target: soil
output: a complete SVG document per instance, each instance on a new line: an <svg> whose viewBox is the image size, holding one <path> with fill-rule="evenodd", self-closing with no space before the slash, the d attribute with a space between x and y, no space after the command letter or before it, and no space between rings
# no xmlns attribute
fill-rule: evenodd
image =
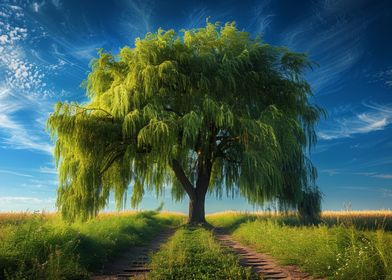
<svg viewBox="0 0 392 280"><path fill-rule="evenodd" d="M91 280L114 280L137 279L147 279L146 276L150 269L148 266L149 261L152 254L159 249L161 245L167 241L174 233L176 229L169 229L162 232L154 238L148 246L131 247L115 260L110 263L99 272L91 277Z"/></svg>

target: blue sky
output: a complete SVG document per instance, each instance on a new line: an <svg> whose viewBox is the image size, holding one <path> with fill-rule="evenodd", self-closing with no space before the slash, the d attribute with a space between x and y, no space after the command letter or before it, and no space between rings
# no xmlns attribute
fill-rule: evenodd
<svg viewBox="0 0 392 280"><path fill-rule="evenodd" d="M179 30L183 28L203 27L208 16L211 22L237 21L238 27L255 35L261 33L265 41L274 45L287 46L295 51L308 53L311 59L319 64L307 77L315 94L314 101L328 111L328 118L320 122L318 129L319 143L310 155L319 172L318 184L324 194L323 209L341 210L349 203L353 209L392 209L392 56L390 52L392 48L392 1L339 0L288 1L138 1L75 1L71 0L15 1L0 0L0 211L53 210L55 206L57 177L51 154L53 146L45 130L45 120L57 101L85 101L84 90L79 86L89 71L88 63L96 54L99 47L116 53L123 45L133 45L136 38L158 28ZM255 209L241 198L217 200L211 196L207 202L207 213L226 209L243 210ZM157 200L153 195L147 194L140 207L146 209L155 208L163 199L166 209L183 211L187 209L186 201L177 204L172 202L168 195Z"/></svg>

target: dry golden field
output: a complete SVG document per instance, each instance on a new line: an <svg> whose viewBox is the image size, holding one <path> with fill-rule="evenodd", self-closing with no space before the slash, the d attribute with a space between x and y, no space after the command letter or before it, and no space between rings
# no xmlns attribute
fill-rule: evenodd
<svg viewBox="0 0 392 280"><path fill-rule="evenodd" d="M377 229L382 228L386 230L392 230L392 210L364 210L362 211L324 211L321 215L321 222L331 226L339 224L343 224L348 226L352 225L360 229ZM243 211L226 211L210 214L208 215L208 219L213 220L218 218L223 220L226 216L229 220L236 216L259 218L270 218L277 219L289 224L298 222L297 216L293 213L287 213L285 214L277 212L257 211L253 212ZM27 221L33 216L37 217L38 216L43 219L59 219L58 215L54 212L33 213L31 212L0 212L0 226L12 224L13 225ZM128 211L110 212L103 212L98 215L97 219L104 218L111 216L125 216L134 214L141 211L137 211L127 210ZM185 220L185 214L178 212L161 211L159 215L163 217L166 215L183 215Z"/></svg>

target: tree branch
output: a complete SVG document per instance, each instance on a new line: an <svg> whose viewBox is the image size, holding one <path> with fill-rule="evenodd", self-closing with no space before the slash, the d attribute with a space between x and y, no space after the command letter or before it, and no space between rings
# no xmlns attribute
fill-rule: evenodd
<svg viewBox="0 0 392 280"><path fill-rule="evenodd" d="M98 111L98 110L103 112L105 113L112 118L114 118L114 116L109 112L104 109L100 108L87 108L77 105L72 105L78 108L83 110L83 111L76 114L76 115L80 113L82 113L86 111Z"/></svg>
<svg viewBox="0 0 392 280"><path fill-rule="evenodd" d="M109 153L114 150L112 157L107 159L103 166L103 167L100 172L100 176L101 175L110 168L110 167L115 161L116 160L125 153L127 145L132 144L132 138L129 138L118 142L120 143L118 144L120 145L116 145L116 142L113 142L108 145L105 150L105 153ZM136 150L136 153L142 154L150 153L152 149L153 148L149 146L147 147L141 147ZM120 147L120 150L115 150Z"/></svg>
<svg viewBox="0 0 392 280"><path fill-rule="evenodd" d="M169 107L164 107L165 112L166 111L175 113L177 116L182 117L185 115L182 113L180 113Z"/></svg>
<svg viewBox="0 0 392 280"><path fill-rule="evenodd" d="M175 174L177 179L178 179L189 196L192 200L195 196L195 190L192 184L189 180L184 171L180 163L175 159L173 159L171 163L172 170L173 170Z"/></svg>
<svg viewBox="0 0 392 280"><path fill-rule="evenodd" d="M123 156L124 151L122 150L115 152L114 155L112 157L107 160L100 171L100 175L103 175L111 166L122 154Z"/></svg>
<svg viewBox="0 0 392 280"><path fill-rule="evenodd" d="M239 136L235 137L218 137L220 138L216 137L218 138L216 139L221 141L217 146L217 150L221 150L222 152L226 149L225 145L226 146L232 143L238 143L238 142L240 138Z"/></svg>

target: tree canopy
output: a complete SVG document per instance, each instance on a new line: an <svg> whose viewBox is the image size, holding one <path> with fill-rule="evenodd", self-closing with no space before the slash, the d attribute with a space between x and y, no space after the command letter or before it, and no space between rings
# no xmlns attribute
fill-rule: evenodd
<svg viewBox="0 0 392 280"><path fill-rule="evenodd" d="M57 205L65 217L71 219L92 217L108 203L109 195L113 193L118 207L124 206L128 186L132 189L131 201L132 207L138 205L146 191L153 191L158 195L162 194L164 187L169 186L174 199L181 200L187 193L190 198L202 188L219 196L224 194L244 196L250 203L259 205L271 201L278 201L281 206L296 208L302 203L306 192L318 193L315 184L316 170L307 156L307 151L317 141L314 127L323 111L309 100L312 95L311 87L303 77L303 71L312 66L305 54L292 52L285 48L271 46L262 42L259 37L254 38L248 33L237 29L233 22L224 25L207 23L206 27L177 32L159 29L156 33L147 33L143 39L137 38L134 47L124 46L117 55L101 51L98 57L91 62L91 71L84 83L88 99L86 103L58 103L48 120L48 127L56 143L54 153L59 172L59 181Z"/></svg>

